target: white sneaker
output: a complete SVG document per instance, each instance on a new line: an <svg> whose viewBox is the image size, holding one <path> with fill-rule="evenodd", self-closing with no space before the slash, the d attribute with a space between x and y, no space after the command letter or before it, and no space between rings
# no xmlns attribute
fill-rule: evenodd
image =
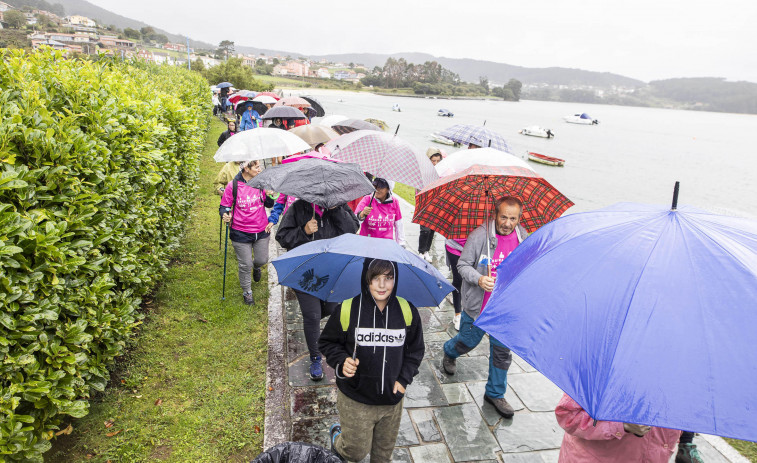
<svg viewBox="0 0 757 463"><path fill-rule="evenodd" d="M428 252L426 252L421 255L427 262L432 263L433 259Z"/></svg>
<svg viewBox="0 0 757 463"><path fill-rule="evenodd" d="M459 332L461 319L461 314L455 314L454 317L453 321L455 330Z"/></svg>

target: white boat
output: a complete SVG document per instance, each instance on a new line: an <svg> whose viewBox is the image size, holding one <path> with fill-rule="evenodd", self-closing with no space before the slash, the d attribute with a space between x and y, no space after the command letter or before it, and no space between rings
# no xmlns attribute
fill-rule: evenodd
<svg viewBox="0 0 757 463"><path fill-rule="evenodd" d="M446 109L439 109L437 113L438 116L445 117L454 117L454 114L450 111Z"/></svg>
<svg viewBox="0 0 757 463"><path fill-rule="evenodd" d="M519 133L525 135L546 138L552 138L556 135L549 129L545 129L538 126L531 126L522 129Z"/></svg>
<svg viewBox="0 0 757 463"><path fill-rule="evenodd" d="M595 125L599 123L599 121L590 117L587 113L573 114L575 115L564 116L563 118L566 122L571 123L589 125Z"/></svg>
<svg viewBox="0 0 757 463"><path fill-rule="evenodd" d="M392 110L397 112L401 112L401 110L400 105L395 103L392 107Z"/></svg>
<svg viewBox="0 0 757 463"><path fill-rule="evenodd" d="M454 141L442 136L437 133L433 133L430 137L431 141L438 143L447 145L452 146L460 146L460 144L455 142Z"/></svg>

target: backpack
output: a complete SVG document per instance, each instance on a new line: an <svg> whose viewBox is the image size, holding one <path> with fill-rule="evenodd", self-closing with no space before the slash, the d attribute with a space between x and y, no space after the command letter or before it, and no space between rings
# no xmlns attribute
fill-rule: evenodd
<svg viewBox="0 0 757 463"><path fill-rule="evenodd" d="M351 314L351 306L354 298L343 301L341 307L340 320L343 331L347 332ZM402 311L406 327L410 326L412 322L412 313L408 301L400 297L396 297L399 303Z"/></svg>

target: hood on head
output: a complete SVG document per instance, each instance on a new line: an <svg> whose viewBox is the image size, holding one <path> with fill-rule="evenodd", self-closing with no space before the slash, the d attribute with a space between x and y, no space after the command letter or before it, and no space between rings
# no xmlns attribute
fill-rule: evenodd
<svg viewBox="0 0 757 463"><path fill-rule="evenodd" d="M365 280L370 263L375 260L380 260L382 259L366 258L364 259L363 268L361 274L361 295L369 300L373 300L373 298L368 287L368 285ZM397 294L399 280L398 279L398 266L396 262L392 261L387 261L391 263L394 269L395 280L395 284L391 294L391 298L395 298Z"/></svg>

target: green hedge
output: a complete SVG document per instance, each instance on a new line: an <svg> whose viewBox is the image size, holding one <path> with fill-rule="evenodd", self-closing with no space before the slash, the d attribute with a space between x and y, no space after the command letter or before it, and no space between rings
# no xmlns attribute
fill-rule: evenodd
<svg viewBox="0 0 757 463"><path fill-rule="evenodd" d="M0 357L0 461L40 460L64 415L79 417L87 414L89 393L105 389L113 359L124 352L126 341L140 323L138 306L165 270L170 255L182 236L195 194L198 174L198 157L203 144L211 107L209 88L205 79L184 69L106 60L97 63L66 59L55 51L28 53L15 50L0 50Z"/></svg>

